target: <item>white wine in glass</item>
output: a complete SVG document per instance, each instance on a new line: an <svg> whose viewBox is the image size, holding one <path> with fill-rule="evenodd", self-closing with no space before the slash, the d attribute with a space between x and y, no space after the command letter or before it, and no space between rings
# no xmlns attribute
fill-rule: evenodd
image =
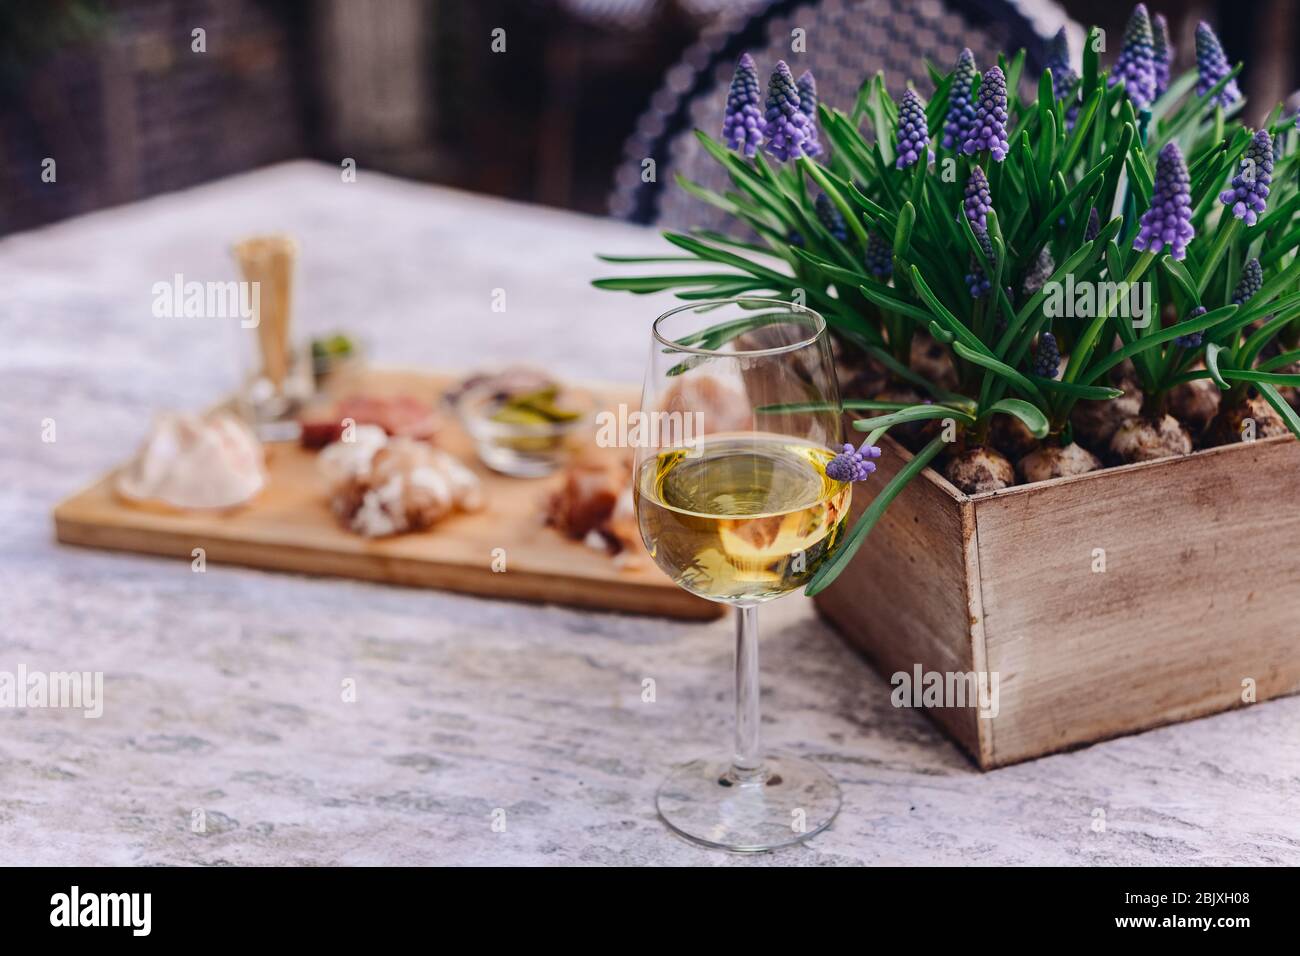
<svg viewBox="0 0 1300 956"><path fill-rule="evenodd" d="M703 436L693 449L669 449L643 461L635 488L641 532L658 565L686 590L712 600L737 603L766 601L802 587L840 538L850 495L850 485L827 478L824 470L834 453L824 447L782 435L753 432Z"/></svg>
<svg viewBox="0 0 1300 956"><path fill-rule="evenodd" d="M765 756L760 748L757 605L801 588L842 542L852 484L828 476L827 469L840 447L839 395L825 324L818 313L797 304L758 297L685 305L655 321L641 411L660 426L641 435L636 450L634 493L641 535L656 564L686 591L736 607L735 743L730 758L697 760L678 768L661 787L656 800L660 815L673 830L696 842L737 851L759 851L799 842L826 828L838 812L841 795L833 779L811 761L788 756Z"/></svg>

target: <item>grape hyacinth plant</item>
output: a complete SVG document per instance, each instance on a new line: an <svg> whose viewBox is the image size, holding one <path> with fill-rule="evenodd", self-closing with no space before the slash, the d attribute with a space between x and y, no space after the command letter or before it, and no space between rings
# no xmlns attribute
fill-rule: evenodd
<svg viewBox="0 0 1300 956"><path fill-rule="evenodd" d="M886 279L892 274L893 267L892 260L892 247L873 231L869 236L865 256L865 264L869 273L877 279Z"/></svg>
<svg viewBox="0 0 1300 956"><path fill-rule="evenodd" d="M1057 100L1066 100L1079 78L1071 66L1067 30L1062 26L1050 43L1046 66L1052 73L1053 96Z"/></svg>
<svg viewBox="0 0 1300 956"><path fill-rule="evenodd" d="M1211 104L1227 109L1242 99L1235 80L1231 78L1229 65L1220 41L1210 25L1202 21L1198 24L1195 34L1195 43L1198 78L1196 93L1201 96L1209 95L1216 87L1220 87L1210 100Z"/></svg>
<svg viewBox="0 0 1300 956"><path fill-rule="evenodd" d="M896 165L900 170L919 163L926 164L933 161L934 154L930 146L925 109L924 105L914 90L910 88L904 93L899 109L899 114L896 151L897 155Z"/></svg>
<svg viewBox="0 0 1300 956"><path fill-rule="evenodd" d="M974 122L962 147L962 152L970 155L987 150L995 161L1001 162L1005 159L1009 146L1007 135L1007 105L1008 99L1006 79L1000 67L994 67L983 75L978 92L978 104Z"/></svg>
<svg viewBox="0 0 1300 956"><path fill-rule="evenodd" d="M1043 247L1036 262L1026 275L1022 286L1023 292L1027 295L1033 295L1042 289L1055 273L1056 265L1049 247Z"/></svg>
<svg viewBox="0 0 1300 956"><path fill-rule="evenodd" d="M764 117L760 104L760 85L756 66L750 54L743 54L738 63L728 93L723 123L723 138L729 148L743 152L746 157L752 158L763 140Z"/></svg>
<svg viewBox="0 0 1300 956"><path fill-rule="evenodd" d="M1069 46L1066 29L1062 27L1050 43L1046 66L1052 73L1052 95L1056 100L1069 102L1065 114L1065 121L1067 130L1073 127L1078 111L1078 101L1075 90L1080 78L1071 65Z"/></svg>
<svg viewBox="0 0 1300 956"><path fill-rule="evenodd" d="M1142 217L1138 233L1133 242L1133 248L1159 254L1167 245L1174 260L1182 260L1186 254L1186 247L1195 234L1192 219L1190 177L1182 155L1176 143L1170 142L1160 152L1155 175L1151 204Z"/></svg>
<svg viewBox="0 0 1300 956"><path fill-rule="evenodd" d="M1156 97L1157 73L1155 58L1155 44L1151 22L1144 4L1139 3L1134 8L1123 35L1121 53L1109 80L1111 86L1122 82L1129 99L1136 109L1140 110L1150 105Z"/></svg>
<svg viewBox="0 0 1300 956"><path fill-rule="evenodd" d="M987 294L992 288L991 280L983 265L982 260L993 262L994 252L987 229L981 228L975 228L975 234L979 248L979 255L972 254L970 260L969 271L965 277L970 296L977 299Z"/></svg>
<svg viewBox="0 0 1300 956"><path fill-rule="evenodd" d="M1197 30L1197 70L1166 78L1161 70L1173 62L1166 26L1135 7L1117 60L1107 69L1099 31L1090 31L1077 69L1058 40L1035 61L1049 67L1033 76L1026 51L1001 56L980 76L967 49L946 76L930 68L930 90L872 71L850 104L818 103L814 116L800 112L800 91L784 62L774 66L762 127L732 118L752 115L756 67L743 59L726 100L723 143L699 131L698 142L731 181L722 192L679 179L690 195L727 213L733 229L665 232L672 256L602 257L638 273L596 279L597 287L641 294L669 292L688 300L760 295L808 304L826 318L844 368L842 408L866 437L872 460L836 456L835 473L847 475L906 446L913 454L881 486L840 549L815 573L809 593L828 587L905 484L929 466L970 495L1276 434L1300 433L1300 353L1300 136L1282 136L1297 121L1275 108L1251 130L1234 118L1242 103L1232 67L1209 26ZM733 322L703 333L715 346L746 330ZM937 159L930 163L930 132L943 126ZM756 406L755 415L790 411L786 406ZM806 148L810 135L819 135L820 154Z"/></svg>
<svg viewBox="0 0 1300 956"><path fill-rule="evenodd" d="M796 158L801 154L810 155L804 147L809 137L808 128L810 121L801 110L801 96L794 78L785 61L778 61L770 77L766 101L764 133L767 151L778 160L785 161Z"/></svg>
<svg viewBox="0 0 1300 956"><path fill-rule="evenodd" d="M975 123L976 113L973 95L973 88L979 77L973 54L969 49L962 49L952 76L942 146L949 149L960 149L969 137Z"/></svg>
<svg viewBox="0 0 1300 956"><path fill-rule="evenodd" d="M1236 305L1243 305L1262 289L1263 283L1263 276L1261 262L1256 258L1252 258L1244 264L1240 277L1233 290L1231 301Z"/></svg>
<svg viewBox="0 0 1300 956"><path fill-rule="evenodd" d="M1177 336L1174 340L1175 345L1180 348L1187 349L1195 349L1200 347L1204 340L1204 331L1198 331L1185 335ZM1204 315L1208 310L1203 306L1196 306L1189 315L1189 318L1195 318Z"/></svg>
<svg viewBox="0 0 1300 956"><path fill-rule="evenodd" d="M992 203L988 178L982 167L976 166L972 169L965 188L963 210L965 215L977 232L987 229L987 214L992 211Z"/></svg>
<svg viewBox="0 0 1300 956"><path fill-rule="evenodd" d="M1261 129L1255 133L1240 163L1239 171L1232 179L1230 188L1220 194L1220 202L1230 207L1233 216L1251 226L1256 225L1259 215L1266 213L1266 204L1273 171L1273 139L1266 129Z"/></svg>
<svg viewBox="0 0 1300 956"><path fill-rule="evenodd" d="M1096 208L1092 207L1089 211L1086 225L1083 237L1083 242L1090 242L1096 239L1100 232L1100 219Z"/></svg>
<svg viewBox="0 0 1300 956"><path fill-rule="evenodd" d="M834 480L844 482L852 482L864 480L877 469L873 459L880 458L881 449L870 444L868 440L864 440L863 444L856 449L851 443L845 443L841 451L828 462L825 469L826 475Z"/></svg>
<svg viewBox="0 0 1300 956"><path fill-rule="evenodd" d="M816 121L816 116L818 103L814 76L809 69L800 75L796 85L799 95L799 110L807 119L805 140L803 148L806 155L817 158L822 153Z"/></svg>
<svg viewBox="0 0 1300 956"><path fill-rule="evenodd" d="M1040 332L1033 367L1035 374L1043 378L1054 379L1059 371L1061 356L1055 336L1050 332Z"/></svg>
<svg viewBox="0 0 1300 956"><path fill-rule="evenodd" d="M842 214L834 206L826 194L818 194L815 204L815 211L818 219L826 230L836 239L843 243L848 243L848 227Z"/></svg>
<svg viewBox="0 0 1300 956"><path fill-rule="evenodd" d="M1153 60L1155 75L1154 93L1156 97L1162 96L1168 90L1175 49L1171 41L1167 20L1163 14L1153 14L1151 20L1153 39Z"/></svg>

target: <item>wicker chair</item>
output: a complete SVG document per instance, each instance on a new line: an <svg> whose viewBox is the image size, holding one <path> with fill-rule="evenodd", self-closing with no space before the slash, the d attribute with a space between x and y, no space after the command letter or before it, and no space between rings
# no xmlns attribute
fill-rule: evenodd
<svg viewBox="0 0 1300 956"><path fill-rule="evenodd" d="M796 75L809 67L816 73L820 101L848 108L866 74L884 70L891 94L898 97L911 79L924 94L931 88L922 61L926 57L942 69L950 68L963 47L970 47L982 70L994 62L997 52L1027 49L1027 77L1040 71L1046 41L1065 24L1077 59L1084 34L1051 0L771 0L756 7L751 3L714 21L671 69L625 145L609 203L611 215L674 229L698 227L729 231L726 216L673 186L676 173L719 191L728 187L724 171L705 154L692 132L696 127L719 137L725 97L737 58L749 51L765 73L777 59L787 59ZM807 53L791 53L791 30L805 30ZM642 162L648 156L656 159L656 182L642 182Z"/></svg>

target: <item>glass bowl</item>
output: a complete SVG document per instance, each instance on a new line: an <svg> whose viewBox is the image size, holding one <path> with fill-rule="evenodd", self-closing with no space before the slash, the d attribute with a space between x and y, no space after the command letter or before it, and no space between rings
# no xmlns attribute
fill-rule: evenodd
<svg viewBox="0 0 1300 956"><path fill-rule="evenodd" d="M576 449L589 440L594 420L595 397L583 390L562 388L557 405L574 417L558 421L536 421L530 416L513 414L494 382L469 387L456 398L454 405L461 424L473 440L479 458L492 470L513 477L542 477L552 474L568 462Z"/></svg>

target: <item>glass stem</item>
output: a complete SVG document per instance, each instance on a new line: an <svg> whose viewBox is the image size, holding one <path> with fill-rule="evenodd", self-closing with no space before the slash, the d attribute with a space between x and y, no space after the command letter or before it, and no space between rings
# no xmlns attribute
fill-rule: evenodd
<svg viewBox="0 0 1300 956"><path fill-rule="evenodd" d="M760 703L757 606L750 604L736 607L735 678L735 700L736 712L733 772L742 781L760 777L763 769L760 736Z"/></svg>

